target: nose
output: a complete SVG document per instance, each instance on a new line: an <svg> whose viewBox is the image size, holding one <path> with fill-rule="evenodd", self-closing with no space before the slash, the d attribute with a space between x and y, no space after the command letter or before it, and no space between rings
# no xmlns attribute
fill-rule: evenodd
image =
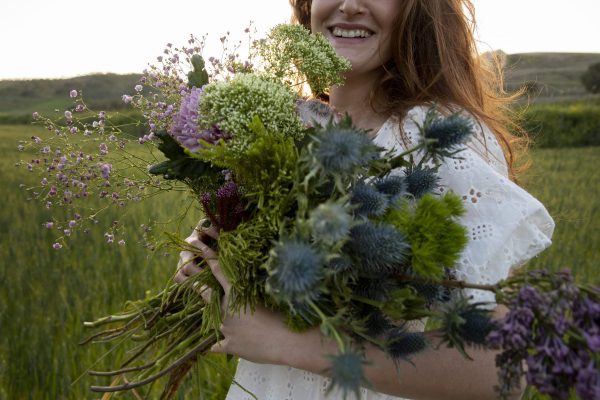
<svg viewBox="0 0 600 400"><path fill-rule="evenodd" d="M363 13L364 9L363 0L342 0L339 7L339 11L344 14L350 16Z"/></svg>

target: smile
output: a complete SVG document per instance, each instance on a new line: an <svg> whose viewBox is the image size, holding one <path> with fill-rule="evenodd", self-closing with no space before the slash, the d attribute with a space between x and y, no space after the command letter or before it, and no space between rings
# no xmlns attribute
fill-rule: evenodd
<svg viewBox="0 0 600 400"><path fill-rule="evenodd" d="M356 29L350 30L344 29L337 27L333 27L332 32L333 36L337 37L348 38L367 38L372 36L372 32L366 30L360 29Z"/></svg>

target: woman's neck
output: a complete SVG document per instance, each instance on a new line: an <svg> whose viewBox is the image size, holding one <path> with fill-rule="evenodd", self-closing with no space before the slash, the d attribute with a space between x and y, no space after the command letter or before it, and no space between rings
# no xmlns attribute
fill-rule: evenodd
<svg viewBox="0 0 600 400"><path fill-rule="evenodd" d="M339 112L348 114L352 119L353 125L359 128L370 130L371 137L375 135L379 129L387 119L387 115L376 113L371 106L370 99L372 89L378 77L372 74L369 76L362 75L358 77L351 76L347 77L344 85L331 88L329 99L330 105Z"/></svg>

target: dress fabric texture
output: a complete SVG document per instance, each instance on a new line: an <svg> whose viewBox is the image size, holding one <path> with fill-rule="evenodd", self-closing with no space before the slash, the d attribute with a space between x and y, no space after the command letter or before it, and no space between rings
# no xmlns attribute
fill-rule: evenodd
<svg viewBox="0 0 600 400"><path fill-rule="evenodd" d="M501 147L487 127L473 121L475 134L457 159L446 159L439 170L440 182L439 193L451 191L462 198L466 212L460 221L467 229L469 241L456 266L456 278L474 283L490 284L507 277L512 269L519 266L536 255L550 245L554 222L542 204L508 178L508 171ZM240 359L235 377L226 400L248 400L256 398L260 400L342 400L341 393L332 392L326 395L330 380L319 375L286 366L259 364ZM420 138L419 128L428 109L424 107L416 107L410 110L402 122L404 137L400 135L398 118L390 117L380 129L373 141L382 147L400 152L417 144ZM489 302L493 308L494 297L492 293L476 290L464 292L475 301ZM362 389L361 400L400 400L400 398ZM422 330L424 325L416 325L413 330Z"/></svg>

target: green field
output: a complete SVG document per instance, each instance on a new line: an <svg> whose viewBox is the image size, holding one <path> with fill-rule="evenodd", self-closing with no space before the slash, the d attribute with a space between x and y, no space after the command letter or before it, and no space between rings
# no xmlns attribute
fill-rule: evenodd
<svg viewBox="0 0 600 400"><path fill-rule="evenodd" d="M86 388L91 384L105 384L109 382L84 376L87 369L110 369L120 350L110 352L110 344L81 347L77 344L85 335L81 323L119 309L125 300L143 297L147 288L160 289L172 275L178 255L159 251L150 253L136 242L136 227L150 219L167 221L174 209L186 207L186 201L173 197L158 197L129 210L125 216L118 210L114 214L132 227L131 239L125 247L107 245L100 230L74 237L69 246L57 251L52 249L53 235L42 227L49 215L39 205L27 201L27 193L18 188L20 183L31 183L35 179L22 168L15 168L14 164L23 154L16 151L18 138L30 136L33 128L25 126L0 126L0 149L2 173L0 181L2 209L0 216L0 399L100 399ZM600 147L559 149L539 149L533 155L534 166L525 177L526 187L547 206L557 223L554 246L531 263L532 266L554 269L570 267L581 281L600 283L594 267L599 260L600 235L597 224L600 214L600 173ZM213 375L210 381L198 381L196 372L184 387L179 398L220 399L230 377L231 367ZM191 231L193 216L178 228L185 233ZM216 363L227 365L223 358L215 358ZM114 397L126 399L135 397L127 394Z"/></svg>

